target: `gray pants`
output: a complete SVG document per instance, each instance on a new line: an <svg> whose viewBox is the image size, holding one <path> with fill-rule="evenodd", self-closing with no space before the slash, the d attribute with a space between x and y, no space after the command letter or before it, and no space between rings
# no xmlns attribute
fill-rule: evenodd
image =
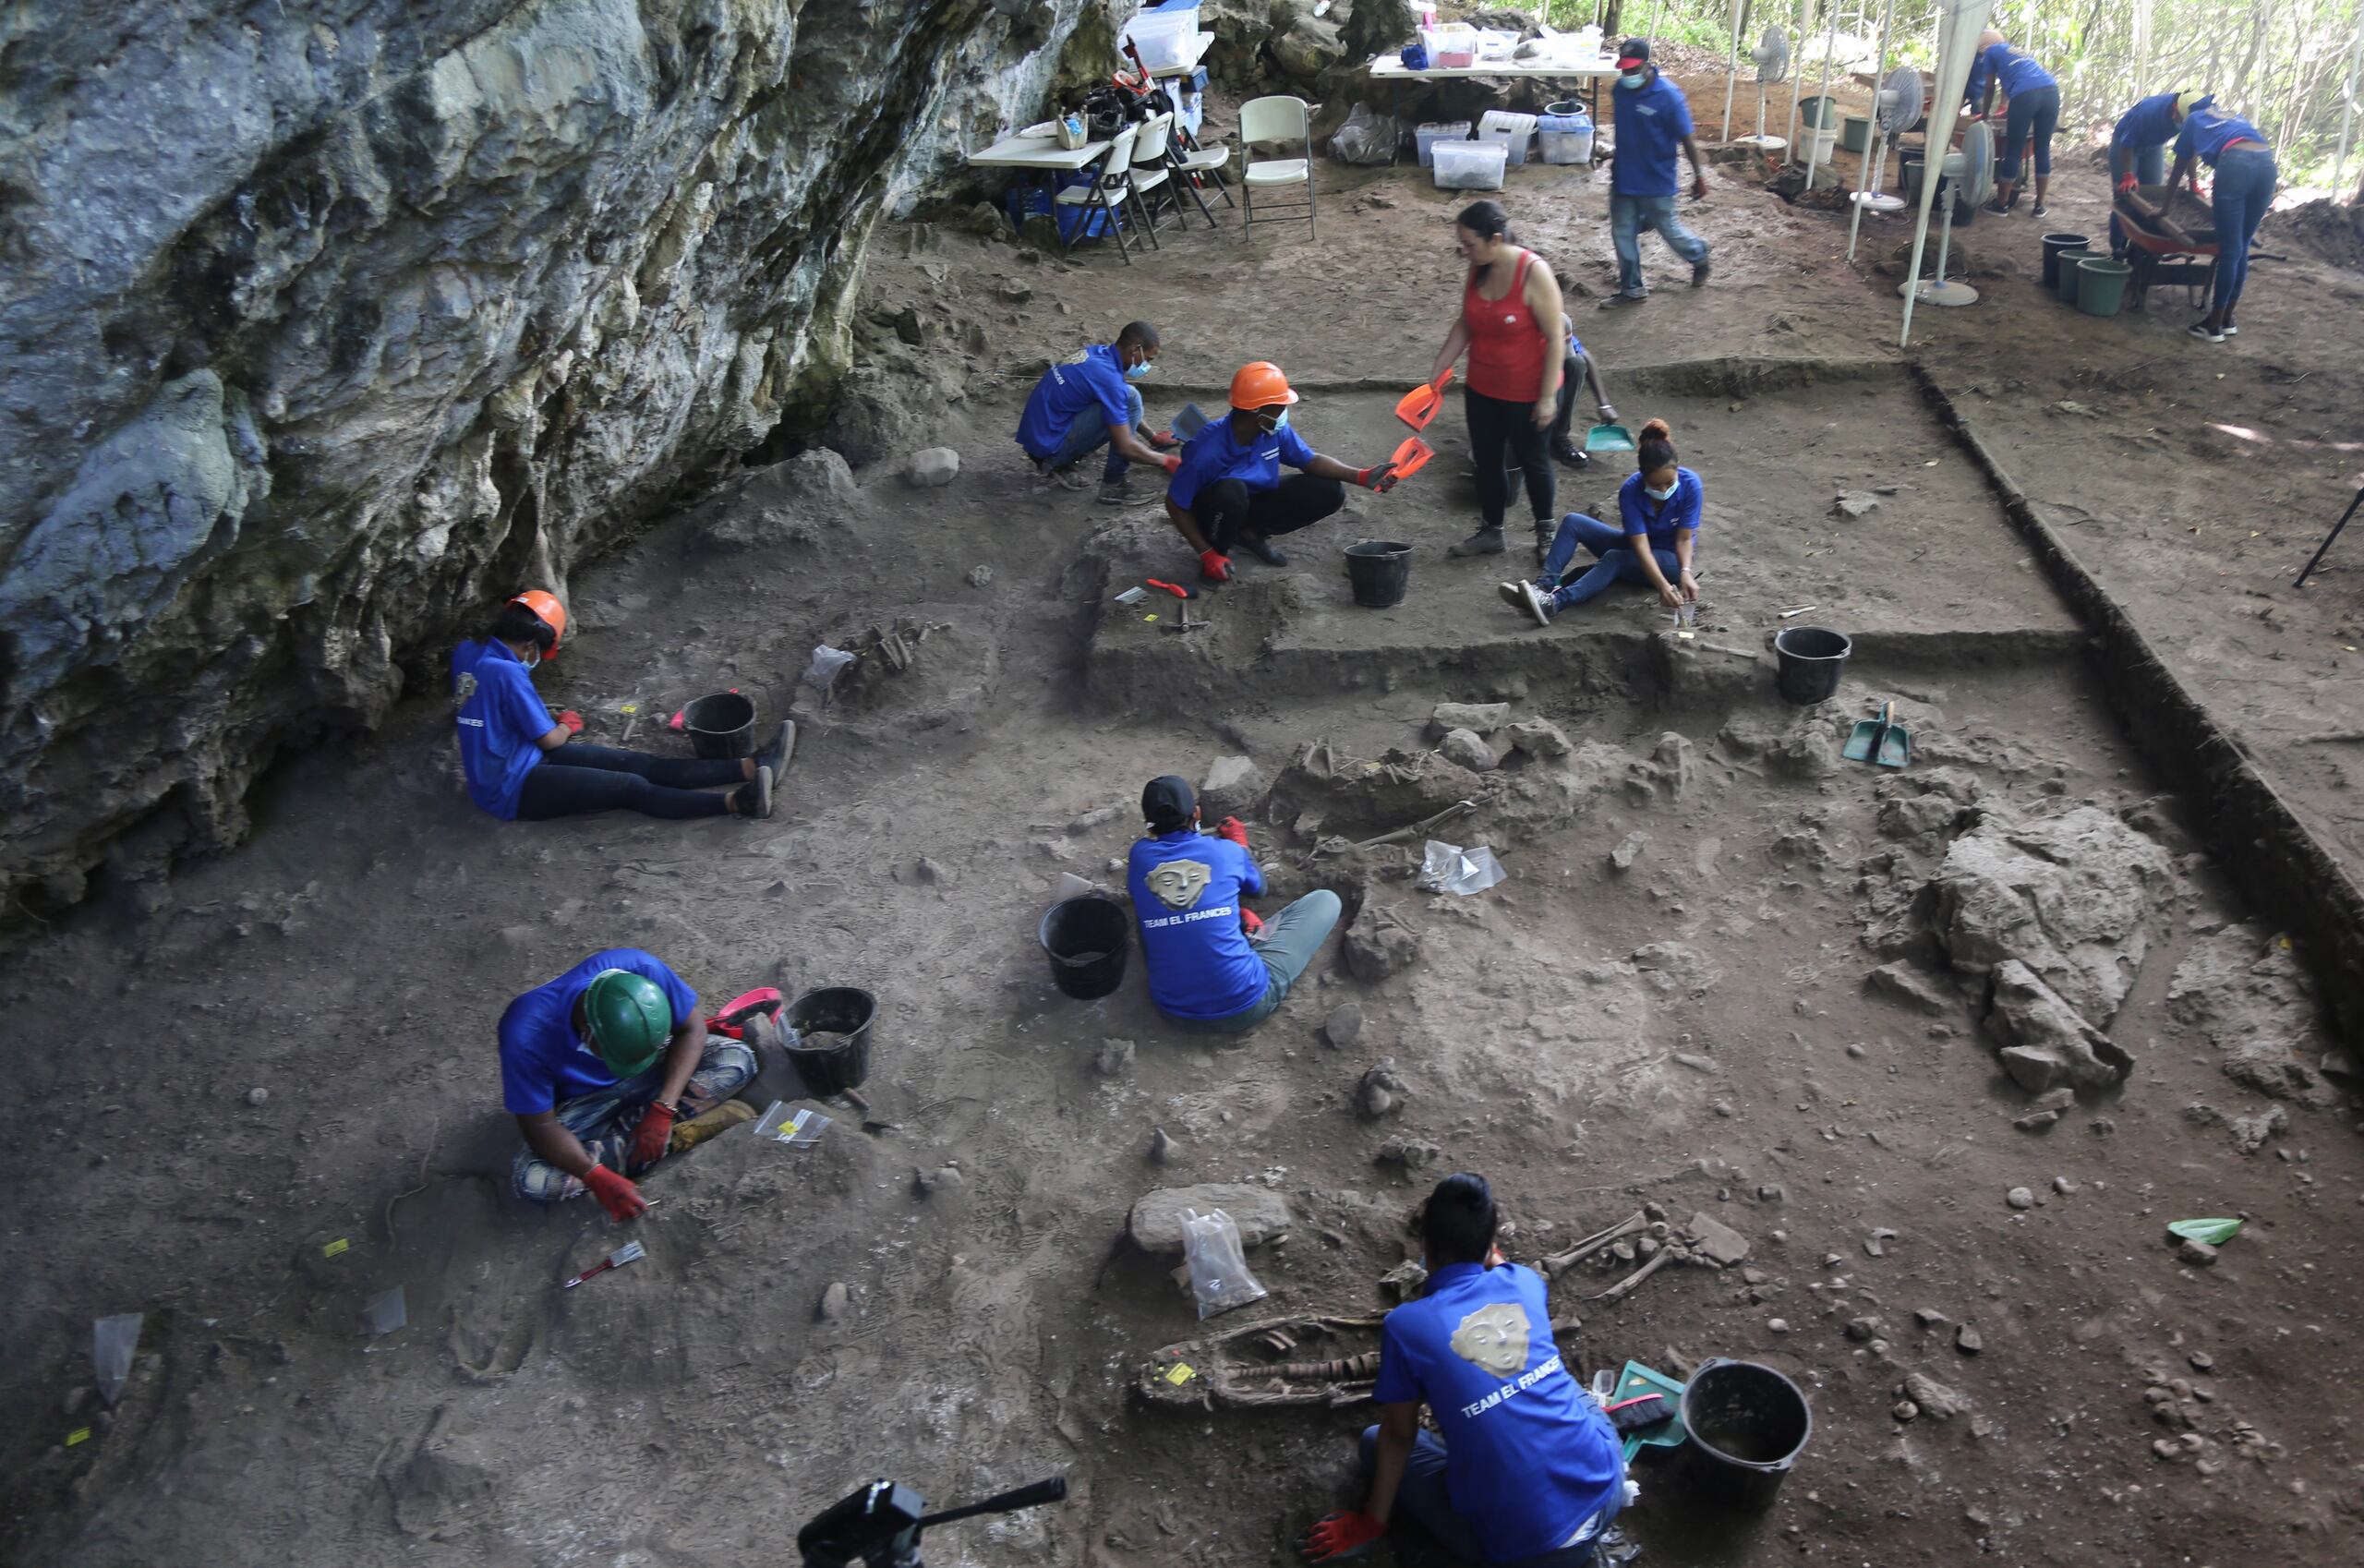
<svg viewBox="0 0 2364 1568"><path fill-rule="evenodd" d="M1271 978L1264 996L1246 1009L1220 1019L1192 1019L1167 1015L1169 1022L1186 1031L1210 1033L1243 1033L1277 1010L1336 923L1343 908L1337 895L1322 888L1303 896L1266 923L1263 939L1254 946Z"/></svg>

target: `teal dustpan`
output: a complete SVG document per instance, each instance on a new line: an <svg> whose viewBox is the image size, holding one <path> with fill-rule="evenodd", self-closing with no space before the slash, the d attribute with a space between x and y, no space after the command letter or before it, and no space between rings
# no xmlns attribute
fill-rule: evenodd
<svg viewBox="0 0 2364 1568"><path fill-rule="evenodd" d="M1584 450L1587 455L1634 452L1637 448L1634 439L1626 428L1614 424L1598 424L1589 428L1586 439Z"/></svg>
<svg viewBox="0 0 2364 1568"><path fill-rule="evenodd" d="M1629 1465L1640 1449L1646 1446L1675 1447L1686 1441L1687 1433L1680 1413L1680 1402L1686 1384L1630 1359L1624 1364L1610 1402L1615 1404L1652 1393L1664 1395L1670 1413L1666 1421L1623 1437L1623 1457Z"/></svg>

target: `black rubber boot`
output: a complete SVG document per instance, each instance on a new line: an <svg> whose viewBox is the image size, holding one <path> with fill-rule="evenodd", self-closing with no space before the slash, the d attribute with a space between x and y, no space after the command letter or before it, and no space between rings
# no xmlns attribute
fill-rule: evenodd
<svg viewBox="0 0 2364 1568"><path fill-rule="evenodd" d="M1465 539L1448 547L1448 556L1455 558L1466 558L1503 553L1506 549L1503 527L1482 527Z"/></svg>
<svg viewBox="0 0 2364 1568"><path fill-rule="evenodd" d="M1260 535L1242 533L1236 542L1236 547L1266 564L1274 567L1285 567L1291 562L1285 553L1273 547L1266 537Z"/></svg>

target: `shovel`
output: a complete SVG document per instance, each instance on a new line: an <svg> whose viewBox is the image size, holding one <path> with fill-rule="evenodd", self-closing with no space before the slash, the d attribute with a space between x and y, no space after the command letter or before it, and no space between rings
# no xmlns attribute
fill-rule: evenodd
<svg viewBox="0 0 2364 1568"><path fill-rule="evenodd" d="M1449 367L1441 379L1435 383L1424 383L1405 394L1395 406L1395 414L1416 432L1424 430L1436 416L1442 404L1441 389L1451 381L1453 372Z"/></svg>
<svg viewBox="0 0 2364 1568"><path fill-rule="evenodd" d="M1848 760L1875 762L1879 766L1900 768L1909 765L1911 753L1909 730L1893 723L1893 701L1883 703L1878 718L1857 720L1843 750Z"/></svg>
<svg viewBox="0 0 2364 1568"><path fill-rule="evenodd" d="M1631 432L1624 426L1614 424L1599 424L1589 427L1586 438L1584 450L1587 455L1634 452L1638 449Z"/></svg>

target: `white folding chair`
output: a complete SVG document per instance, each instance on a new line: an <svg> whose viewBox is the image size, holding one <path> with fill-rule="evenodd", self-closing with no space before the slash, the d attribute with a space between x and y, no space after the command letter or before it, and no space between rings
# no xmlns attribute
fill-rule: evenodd
<svg viewBox="0 0 2364 1568"><path fill-rule="evenodd" d="M1154 233L1158 213L1157 198L1161 192L1171 202L1178 223L1187 229L1187 213L1182 205L1181 190L1188 189L1212 227L1220 227L1193 186L1175 175L1176 151L1170 141L1174 115L1167 111L1153 116L1141 126L1134 151L1131 177L1134 192L1147 212L1150 229Z"/></svg>
<svg viewBox="0 0 2364 1568"><path fill-rule="evenodd" d="M1314 186L1309 139L1309 109L1303 100L1289 96L1268 96L1248 101L1239 108L1239 122L1243 165L1241 183L1245 205L1244 230L1256 223L1254 193L1259 188L1272 190L1302 184L1306 201L1281 204L1282 219L1265 218L1264 222L1287 221L1285 215L1302 210L1308 216L1309 235L1314 233ZM1293 144L1300 146L1303 157L1258 160L1255 151L1260 144Z"/></svg>
<svg viewBox="0 0 2364 1568"><path fill-rule="evenodd" d="M1097 206L1105 213L1124 260L1129 265L1130 258L1124 233L1125 218L1123 208L1127 199L1134 197L1132 179L1133 152L1140 127L1128 126L1116 135L1091 184L1060 190L1055 201L1061 206Z"/></svg>

